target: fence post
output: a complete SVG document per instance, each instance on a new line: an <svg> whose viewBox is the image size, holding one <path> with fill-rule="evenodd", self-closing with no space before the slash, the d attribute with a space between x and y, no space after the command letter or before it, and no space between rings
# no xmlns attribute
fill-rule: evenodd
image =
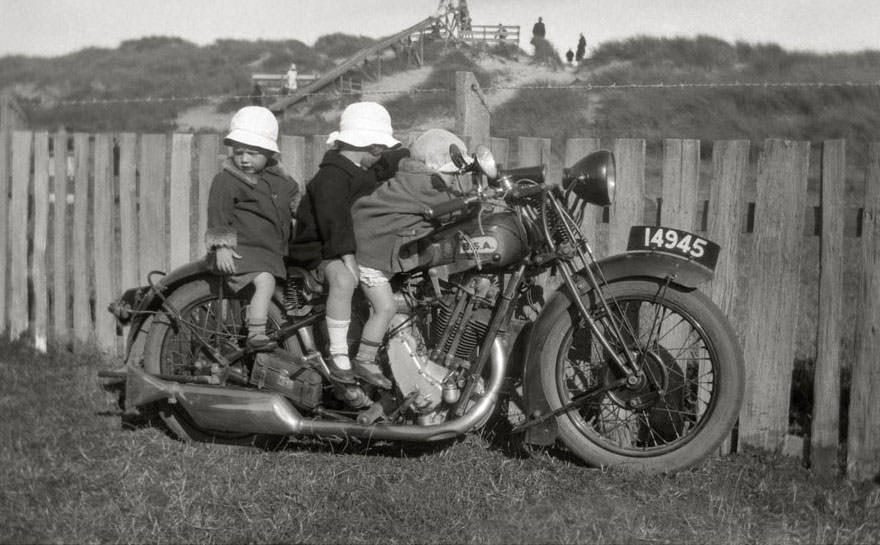
<svg viewBox="0 0 880 545"><path fill-rule="evenodd" d="M662 184L662 196L660 220L661 225L683 229L692 232L696 229L695 220L696 220L699 180L700 140L689 140L665 139L663 145Z"/></svg>
<svg viewBox="0 0 880 545"><path fill-rule="evenodd" d="M644 202L646 193L645 182L645 153L646 149L645 140L641 139L617 139L614 144L613 152L617 162L617 179L626 182L618 184L615 200L610 207L608 235L605 244L605 251L600 254L606 256L623 252L626 248L630 228L634 225L640 225L644 223Z"/></svg>
<svg viewBox="0 0 880 545"><path fill-rule="evenodd" d="M750 270L748 305L745 322L744 349L747 364L745 399L740 421L739 438L741 444L772 450L780 449L788 426L788 414L795 345L800 277L800 262L810 148L809 143L768 139L758 161L758 170L755 218L755 241Z"/></svg>
<svg viewBox="0 0 880 545"><path fill-rule="evenodd" d="M740 236L743 224L743 214L745 209L743 196L749 157L749 142L744 140L736 141L716 141L713 146L713 176L711 181L707 217L707 237L720 245L720 252L714 278L705 289L706 293L730 319L742 344L741 314L735 306L737 300L740 265ZM725 455L735 448L732 439L728 438L721 444L720 453Z"/></svg>
<svg viewBox="0 0 880 545"><path fill-rule="evenodd" d="M733 318L737 316L734 306L736 298L740 265L739 252L745 206L743 197L749 158L749 140L737 140L735 141L716 141L713 146L713 176L710 186L710 194L707 215L707 237L720 245L721 250L715 276L706 292L727 315ZM741 332L739 321L734 319L733 324L737 331Z"/></svg>
<svg viewBox="0 0 880 545"><path fill-rule="evenodd" d="M551 158L551 140L547 138L531 137L519 137L517 143L517 165L522 167L525 166L532 166L542 164L549 165ZM547 180L548 184L551 181Z"/></svg>
<svg viewBox="0 0 880 545"><path fill-rule="evenodd" d="M152 270L167 270L166 209L167 205L166 190L166 136L161 134L146 134L141 136L141 152L139 160L140 181L138 198L139 204L139 238L141 243L139 278L146 280L148 273Z"/></svg>
<svg viewBox="0 0 880 545"><path fill-rule="evenodd" d="M136 134L130 133L126 133L118 135L119 147L119 174L118 178L119 198L121 285L122 289L128 289L134 287L146 279L139 276L139 258L140 254L138 230L138 218L136 204L137 193L136 187L138 152L138 139Z"/></svg>
<svg viewBox="0 0 880 545"><path fill-rule="evenodd" d="M0 129L0 229L3 233L0 237L0 334L5 333L7 328L7 273L9 260L7 253L9 246L9 237L10 233L8 213L9 198L11 131Z"/></svg>
<svg viewBox="0 0 880 545"><path fill-rule="evenodd" d="M331 145L326 143L328 135L315 135L311 138L310 155L307 151L307 165L311 166L310 171L309 180L318 170L322 159L327 150L330 149ZM304 181L308 182L308 178Z"/></svg>
<svg viewBox="0 0 880 545"><path fill-rule="evenodd" d="M89 184L90 136L85 133L74 133L75 168L72 239L73 265L73 327L75 340L81 343L88 342L92 329L91 325L89 271L87 225L88 227L88 198Z"/></svg>
<svg viewBox="0 0 880 545"><path fill-rule="evenodd" d="M10 239L9 272L9 335L12 340L18 339L27 329L29 320L27 295L28 291L27 269L28 225L28 197L30 178L33 134L28 131L14 131L12 141L12 185L10 194L8 224L8 235Z"/></svg>
<svg viewBox="0 0 880 545"><path fill-rule="evenodd" d="M283 166L287 173L291 175L297 183L301 194L305 192L305 184L308 180L306 170L306 147L305 138L301 136L293 136L283 135L280 140L280 148Z"/></svg>
<svg viewBox="0 0 880 545"><path fill-rule="evenodd" d="M491 137L489 146L495 160L500 169L508 167L509 155L509 140L505 138L501 138Z"/></svg>
<svg viewBox="0 0 880 545"><path fill-rule="evenodd" d="M821 226L821 239L817 351L814 374L811 440L811 467L816 474L826 477L835 476L838 470L839 417L840 403L840 347L844 273L843 258L846 171L845 140L824 141L821 163Z"/></svg>
<svg viewBox="0 0 880 545"><path fill-rule="evenodd" d="M192 214L191 210L192 168L193 155L192 150L192 134L176 133L172 135L169 186L169 246L168 265L171 270L190 261L191 230L190 225Z"/></svg>
<svg viewBox="0 0 880 545"><path fill-rule="evenodd" d="M207 250L204 244L204 239L207 226L207 212L210 187L214 177L219 171L221 162L219 157L220 149L220 143L219 136L214 134L204 134L198 136L197 144L198 162L198 200L197 207L198 215L196 225L195 241L191 255L191 259L195 259L206 254Z"/></svg>
<svg viewBox="0 0 880 545"><path fill-rule="evenodd" d="M115 355L116 346L114 317L108 310L109 303L117 296L119 275L118 261L113 250L114 242L113 204L114 200L113 153L114 141L110 134L97 134L95 138L92 229L94 249L93 258L94 278L95 312L94 332L98 349L106 353Z"/></svg>
<svg viewBox="0 0 880 545"><path fill-rule="evenodd" d="M862 229L862 269L860 286L861 316L858 327L856 358L852 369L847 448L847 475L850 479L861 481L875 478L880 472L880 385L880 367L876 357L880 350L880 143L872 143L869 147L865 202Z"/></svg>
<svg viewBox="0 0 880 545"><path fill-rule="evenodd" d="M456 110L455 131L468 145L470 149L474 149L478 144L490 145L490 114L486 98L481 89L473 73L459 70L456 74Z"/></svg>
<svg viewBox="0 0 880 545"><path fill-rule="evenodd" d="M52 239L53 257L52 263L53 277L52 297L53 301L53 333L56 344L65 344L70 337L69 299L70 265L68 257L68 246L70 242L70 230L68 226L68 136L63 129L54 134L53 151L53 184L52 189L54 197L53 210L53 235Z"/></svg>
<svg viewBox="0 0 880 545"><path fill-rule="evenodd" d="M33 328L34 346L39 352L47 352L48 330L48 303L46 254L48 234L49 176L49 137L48 132L41 131L34 134L33 230L33 235L31 265L31 276L33 288Z"/></svg>

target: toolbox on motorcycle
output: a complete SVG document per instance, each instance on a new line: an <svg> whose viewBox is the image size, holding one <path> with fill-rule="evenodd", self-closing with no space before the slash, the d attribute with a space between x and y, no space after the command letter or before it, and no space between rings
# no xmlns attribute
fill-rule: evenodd
<svg viewBox="0 0 880 545"><path fill-rule="evenodd" d="M320 374L311 366L301 358L283 350L276 350L272 352L260 353L256 356L250 378L250 383L261 389L266 389L277 392L291 399L294 403L311 409L319 405L322 393L322 379Z"/></svg>

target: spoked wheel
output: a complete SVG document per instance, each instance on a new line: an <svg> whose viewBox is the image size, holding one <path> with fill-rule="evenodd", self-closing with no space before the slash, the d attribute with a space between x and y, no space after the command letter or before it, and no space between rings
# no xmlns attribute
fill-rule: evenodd
<svg viewBox="0 0 880 545"><path fill-rule="evenodd" d="M144 370L151 374L186 377L209 374L214 361L204 346L205 342L222 354L228 354L242 347L247 334L247 310L250 294L244 293L220 296L220 278L211 280L201 279L185 284L173 292L167 299L167 303L178 312L175 320L164 313L158 313L154 318L144 349ZM227 433L216 430L203 430L194 425L185 412L172 405L165 404L158 412L165 424L180 439L186 441L220 442L230 444L254 444L258 437L251 434ZM281 308L273 302L270 306L267 324L267 334L276 331L283 322L283 313ZM301 353L295 339L288 339L280 347L296 354Z"/></svg>
<svg viewBox="0 0 880 545"><path fill-rule="evenodd" d="M589 464L600 466L620 466L649 471L674 471L690 467L707 457L728 435L738 416L744 390L744 361L734 331L721 311L703 294L649 281L623 281L606 286L603 290L611 316L595 300L588 306L604 331L610 331L612 320L622 335L611 342L612 350L623 360L629 355L641 372L631 381L611 363L610 355L580 319L574 306L557 308L555 322L540 351L542 386L553 410L568 404L589 388L614 386L557 418L559 437L567 447Z"/></svg>

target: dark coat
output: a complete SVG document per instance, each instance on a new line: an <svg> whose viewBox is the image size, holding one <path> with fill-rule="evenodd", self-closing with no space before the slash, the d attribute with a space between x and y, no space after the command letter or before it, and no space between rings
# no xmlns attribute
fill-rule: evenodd
<svg viewBox="0 0 880 545"><path fill-rule="evenodd" d="M323 260L334 259L346 254L354 254L357 247L350 209L355 201L373 192L381 184L374 169L365 169L355 164L337 150L329 150L325 154L315 176L307 183L305 195L298 208L296 233L290 247L290 262L304 267L315 268Z"/></svg>
<svg viewBox="0 0 880 545"><path fill-rule="evenodd" d="M411 159L402 159L396 175L368 196L357 201L352 209L357 246L356 258L359 264L392 273L408 270L417 265L417 256L413 256L414 261L401 257L400 248L405 244L423 237L433 231L434 225L423 216L425 210L455 198L439 175L435 174L422 163Z"/></svg>
<svg viewBox="0 0 880 545"><path fill-rule="evenodd" d="M282 257L287 255L292 229L292 212L297 206L299 189L295 181L277 164L266 167L260 174L250 175L239 170L231 160L225 160L221 171L213 179L209 194L206 245L210 249L219 246L234 248L242 257L236 260L236 273L259 272L269 272L277 277L284 278L286 273Z"/></svg>

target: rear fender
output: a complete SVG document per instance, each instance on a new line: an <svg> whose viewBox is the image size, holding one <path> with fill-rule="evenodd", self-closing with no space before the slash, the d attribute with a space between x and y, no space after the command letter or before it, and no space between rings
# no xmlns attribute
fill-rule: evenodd
<svg viewBox="0 0 880 545"><path fill-rule="evenodd" d="M167 297L182 285L201 279L217 281L219 277L206 259L185 264L164 275L152 288L145 286L127 290L118 300L111 304L110 311L116 315L120 325L126 325L126 321L120 314L126 305L131 309L129 313L130 327L127 338L125 364L140 366L144 347L153 318L153 313L161 308L163 297ZM279 287L275 296L277 303L283 307L283 296Z"/></svg>
<svg viewBox="0 0 880 545"><path fill-rule="evenodd" d="M630 279L651 278L689 289L712 279L713 271L692 261L672 255L645 251L633 251L611 256L599 261L591 267L596 278L604 278L607 284ZM544 396L540 379L540 353L554 323L546 317L557 315L558 307L566 307L571 304L571 297L564 285L553 293L539 315L528 338L523 373L523 397L527 416L536 417L553 411ZM526 431L525 441L535 444L546 445L554 442L556 435L556 420L552 418ZM586 272L582 270L575 275L582 294L586 292Z"/></svg>

